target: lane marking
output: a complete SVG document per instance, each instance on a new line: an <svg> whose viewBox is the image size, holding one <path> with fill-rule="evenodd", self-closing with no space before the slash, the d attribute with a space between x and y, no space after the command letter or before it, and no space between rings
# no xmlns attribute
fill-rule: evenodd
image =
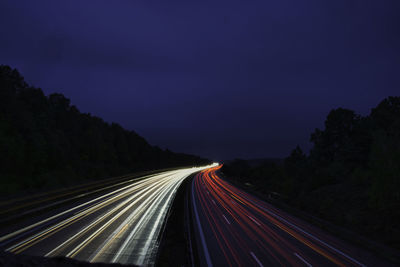
<svg viewBox="0 0 400 267"><path fill-rule="evenodd" d="M123 226L115 236L116 237L110 236L104 243L105 245L98 248L93 255L89 258L89 262L93 263L94 262L95 262L98 257L101 256L102 252L109 247L110 243L107 242L112 238L118 238L129 226L129 224L125 224L125 226Z"/></svg>
<svg viewBox="0 0 400 267"><path fill-rule="evenodd" d="M263 265L252 251L250 253L251 255L259 265L259 266L264 267Z"/></svg>
<svg viewBox="0 0 400 267"><path fill-rule="evenodd" d="M134 264L140 266L149 266L154 256L154 248L159 247L155 237L158 236L161 230L161 222L166 215L167 207L171 202L172 197L176 193L177 189L182 181L192 173L189 173L184 173L180 176L170 181L171 183L166 187L160 189L153 201L150 205L143 206L141 209L147 209L145 213L141 216L135 227L131 231L128 237L124 238L125 242L119 249L112 261L124 264ZM131 255L138 254L139 257L132 262ZM150 233L144 229L151 224L152 227ZM165 198L169 198L166 201ZM143 240L144 244L141 243Z"/></svg>
<svg viewBox="0 0 400 267"><path fill-rule="evenodd" d="M30 237L19 243L11 247L6 250L17 254L36 244L46 238L81 219L89 215L106 206L105 203L111 201L111 198L102 204L98 204L89 210L85 210L78 214L66 219L63 221L46 229L43 231ZM122 196L117 196L113 198L118 200Z"/></svg>
<svg viewBox="0 0 400 267"><path fill-rule="evenodd" d="M144 198L148 195L148 191L150 191L157 187L157 186L165 184L167 181L161 180L155 182L151 185L146 188L140 188L141 191L133 192L130 197L125 200L89 224L80 229L81 230L48 253L44 256L47 257L52 256L56 251L60 249L74 240L78 238L85 233L123 207L122 211L120 211L112 218L105 224L99 229L101 229L106 227L110 224L117 219L116 216L121 216L124 212L124 211L128 209ZM74 248L71 252L66 255L68 257L73 257L75 252L86 246L85 242L90 241L90 239L87 239L81 243L78 247ZM128 203L134 199L135 200L129 204ZM100 230L98 229L95 233ZM126 204L127 206L123 208Z"/></svg>
<svg viewBox="0 0 400 267"><path fill-rule="evenodd" d="M134 217L136 219L140 214L140 219L132 230L130 230L129 236L124 238L125 240L123 244L119 248L112 260L113 263L118 262L124 264L131 263L129 264L144 265L148 264L138 264L137 259L136 262L129 262L129 253L126 253L126 247L130 247L132 255L137 246L132 246L132 243L135 238L142 239L144 238L137 237L137 235L149 221L151 217L153 217L155 211L160 200L172 186L176 182L172 181L172 183L163 189L162 187L153 192L140 206L136 208L137 212L132 213L119 227L114 233L115 233L125 224L130 224ZM148 252L148 248L142 248L142 254L147 257L149 253ZM106 242L110 242L114 239L112 237ZM143 214L143 210L146 210Z"/></svg>
<svg viewBox="0 0 400 267"><path fill-rule="evenodd" d="M298 254L296 253L293 254L298 258L309 267L311 267L313 266L309 263L303 258Z"/></svg>
<svg viewBox="0 0 400 267"><path fill-rule="evenodd" d="M249 218L259 226L261 226L261 224L255 220L255 219L250 216L248 216Z"/></svg>
<svg viewBox="0 0 400 267"><path fill-rule="evenodd" d="M211 260L208 249L206 243L202 227L200 221L195 202L194 194L195 196L194 184L195 180L193 180L192 183L192 202L196 219L198 227L201 240L204 252L205 258L206 258L207 266L211 267L213 266ZM197 176L194 178L197 179Z"/></svg>
<svg viewBox="0 0 400 267"><path fill-rule="evenodd" d="M160 176L166 177L173 174L173 172L168 172L168 174L162 175L157 174L146 176L144 177L149 177L149 179L140 180L129 185L118 189L96 198L74 207L70 209L64 211L48 218L31 225L18 230L12 233L0 237L0 243L8 239L38 226L61 216L68 213L97 201L102 199L106 199L102 201L105 202L116 197L111 195L116 195L120 192L128 192L133 191L134 188L138 188L143 185L147 183L152 179L154 180ZM111 196L109 199L105 198ZM98 202L97 205L102 202Z"/></svg>
<svg viewBox="0 0 400 267"><path fill-rule="evenodd" d="M120 189L114 191L107 194L108 195L115 193L114 195L101 201L87 209L83 209L79 214L76 214L34 235L17 244L10 247L6 250L17 254L21 252L43 240L66 227L97 211L126 196L144 188L148 187L148 185L160 182L173 174L166 174L164 175L155 175L143 181L139 181L135 183ZM78 206L81 207L85 204L93 202L94 200L92 200ZM101 197L94 199L98 200L106 196L101 196ZM177 170L174 174L178 174ZM69 210L70 211L77 207Z"/></svg>
<svg viewBox="0 0 400 267"><path fill-rule="evenodd" d="M226 217L224 216L226 215L222 215L228 224L230 224L230 223Z"/></svg>
<svg viewBox="0 0 400 267"><path fill-rule="evenodd" d="M162 210L158 215L155 222L151 232L150 235L147 236L147 240L145 244L142 249L147 252L148 251L149 251L151 244L154 243L154 237L157 236L161 229L162 224L161 223L167 214L167 209L170 204L171 204L171 200L174 196L174 193L176 193L176 190L179 186L183 180L182 180L175 182L175 183L173 187L167 191L165 191L164 196L158 200L157 206L160 206L162 201L164 204L161 208ZM137 261L137 264L140 266L144 265L148 265L148 263L144 264L145 258L148 257L147 253L146 254L142 254ZM164 197L168 195L168 199L165 202ZM187 176L183 178L183 179L187 178Z"/></svg>
<svg viewBox="0 0 400 267"><path fill-rule="evenodd" d="M213 199L212 201L215 206L216 204L216 203Z"/></svg>
<svg viewBox="0 0 400 267"><path fill-rule="evenodd" d="M111 218L106 221L108 222L105 223L87 238L83 241L76 247L65 256L67 257L71 257L71 258L75 256L84 248L96 237L100 234L110 225L116 220L120 217L133 206L143 198L147 195L143 194L140 198L136 198L136 200L132 202L124 208ZM118 206L112 210L101 217L97 220L93 222L89 225L87 227L88 231L91 227L92 228L108 217L112 215L114 213L120 208ZM121 207L122 207L127 203L136 197L136 195L133 195L132 197L127 200L127 202L122 203ZM76 239L76 235L78 235L82 232L78 232L79 233L72 237L71 241L72 240ZM149 201L150 196L144 201ZM59 246L63 246L65 244L63 244Z"/></svg>
<svg viewBox="0 0 400 267"><path fill-rule="evenodd" d="M366 265L361 263L355 259L343 252L337 249L318 238L302 229L299 227L289 222L280 216L265 208L257 203L253 201L252 202L256 205L265 211L272 215L279 220L286 223L287 224L306 235L307 236L319 242L337 253L359 265L363 267L366 267Z"/></svg>
<svg viewBox="0 0 400 267"><path fill-rule="evenodd" d="M98 200L99 202L88 207L86 207L81 211L48 228L7 249L8 250L18 253L34 245L64 228L99 210L104 208L112 204L121 199L133 194L136 197L141 194L143 196L148 194L149 188L154 188L170 180L171 188L174 183L176 184L179 179L184 179L191 173L196 172L204 167L189 171L185 169L173 172L152 175L146 180L134 182L134 183L106 194L102 196L86 202L73 208L53 216L45 220L39 222L34 226L39 226L40 224L56 218L67 213L90 204ZM96 237L115 220L111 220L101 227L82 243L71 251L68 256L73 257ZM124 202L116 207L119 207L106 212L101 218L105 218L115 212L129 202ZM32 227L33 226L26 227L6 236L0 238L5 238L22 233ZM88 229L98 225L97 219L90 224ZM150 245L146 244L145 248L149 250ZM173 178L176 176L174 181L168 178ZM164 213L162 211L159 216ZM157 224L160 220L156 220ZM167 192L166 188L164 192Z"/></svg>

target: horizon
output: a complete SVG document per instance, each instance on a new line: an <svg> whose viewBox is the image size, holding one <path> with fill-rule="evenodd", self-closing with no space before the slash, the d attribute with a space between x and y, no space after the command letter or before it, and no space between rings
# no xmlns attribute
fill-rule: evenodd
<svg viewBox="0 0 400 267"><path fill-rule="evenodd" d="M400 15L400 1L350 0L324 1L314 0L194 1L84 0L0 1L0 214L0 262L7 266L27 265L110 266L120 265L151 266L400 266Z"/></svg>
<svg viewBox="0 0 400 267"><path fill-rule="evenodd" d="M0 46L1 63L18 69L31 85L42 88L46 95L56 92L65 94L80 111L98 116L108 122L116 122L126 129L135 131L153 145L178 152L197 155L215 160L285 157L298 145L306 152L311 148L310 135L316 128L322 128L326 115L334 108L348 108L365 117L383 98L398 95L400 80L397 74L400 69L400 36L396 33L399 20L396 11L400 4L394 0L381 3L372 1L360 2L337 1L333 3L322 3L312 0L303 5L291 0L276 3L257 1L250 5L221 1L211 4L207 2L187 3L176 2L151 5L146 2L71 1L64 3L19 1L0 3L0 17L4 39Z"/></svg>
<svg viewBox="0 0 400 267"><path fill-rule="evenodd" d="M232 158L225 158L223 159L219 158L217 159L209 158L210 161L226 162L237 160L253 161L274 160L283 160L288 157L291 151L289 151L288 155L285 155L281 157L270 157L272 156L256 157L242 158L233 156ZM145 139L150 145L154 146L159 147L166 150L171 150L167 147L162 147L161 145L148 142L147 138L139 133L138 133L133 129L126 129L126 130L135 132ZM107 121L100 117L95 114L93 114L89 111L90 112L85 112L83 113L89 114L93 116L98 117L103 120L107 123L110 124L115 123L119 124L118 122L112 121ZM359 116L365 117L369 115L373 108L377 107L376 106L372 107L371 107L369 112L365 114L358 114L356 111L356 114L361 115ZM71 106L75 106L81 112L80 108L75 105L74 104L72 100L67 97L69 96L63 95L70 100L71 100ZM304 148L300 147L306 155L308 155L310 151L308 150L304 150ZM190 154L184 152L178 151L174 151L172 152L179 153ZM201 155L193 154L191 155L199 156L204 158L208 158L206 157ZM43 88L34 86L36 88L40 88L41 90L45 90ZM50 95L48 94L44 94L48 97ZM25 76L21 73L22 77L24 77ZM29 84L28 82L28 86L33 86ZM52 92L57 94L59 92ZM380 102L376 104L378 104L382 101L378 101ZM341 107L336 107L339 108L343 108ZM311 142L309 142L310 144L311 146Z"/></svg>

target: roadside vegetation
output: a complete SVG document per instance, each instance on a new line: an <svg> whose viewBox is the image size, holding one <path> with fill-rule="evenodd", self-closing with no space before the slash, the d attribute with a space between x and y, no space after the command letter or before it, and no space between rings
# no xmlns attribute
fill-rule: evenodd
<svg viewBox="0 0 400 267"><path fill-rule="evenodd" d="M400 97L387 97L377 107L373 108L368 116L362 117L351 110L340 108L332 110L326 118L324 129L315 129L310 138L313 146L309 153L305 154L298 145L282 163L266 161L255 166L244 160L235 160L224 165L222 170L227 178L267 197L278 199L285 203L323 219L352 230L358 233L396 248L400 250Z"/></svg>
<svg viewBox="0 0 400 267"><path fill-rule="evenodd" d="M107 123L100 118L89 114L81 113L63 94L52 94L46 97L42 90L28 85L18 71L7 66L0 65L0 193L4 196L21 192L32 192L74 184L80 181L97 179L139 171L192 165L204 165L209 161L195 156L171 152L148 144L145 139L134 132L126 130L116 123Z"/></svg>

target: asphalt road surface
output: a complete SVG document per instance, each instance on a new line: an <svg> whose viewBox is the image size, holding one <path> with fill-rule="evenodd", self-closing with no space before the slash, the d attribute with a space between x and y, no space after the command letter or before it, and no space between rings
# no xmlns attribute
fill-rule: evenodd
<svg viewBox="0 0 400 267"><path fill-rule="evenodd" d="M157 251L160 236L166 216L176 192L182 181L192 174L210 167L189 168L164 172L122 182L106 192L91 198L78 201L72 205L51 214L47 217L36 220L33 218L29 224L0 236L0 247L9 252L50 257L63 256L85 261L94 262L116 263L142 265L154 265L154 258Z"/></svg>
<svg viewBox="0 0 400 267"><path fill-rule="evenodd" d="M193 179L190 199L193 217L192 223L195 229L194 238L198 253L198 265L203 266L384 266L388 265L369 253L344 243L336 238L286 213L281 211L221 179L216 172L220 167L215 167L201 172Z"/></svg>

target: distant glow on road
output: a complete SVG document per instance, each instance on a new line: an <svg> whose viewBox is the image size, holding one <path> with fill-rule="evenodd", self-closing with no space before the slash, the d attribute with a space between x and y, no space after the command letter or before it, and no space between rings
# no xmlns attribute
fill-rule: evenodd
<svg viewBox="0 0 400 267"><path fill-rule="evenodd" d="M0 242L20 236L30 231L39 230L7 248L6 252L21 253L27 251L45 241L59 232L68 230L64 236L64 240L51 240L58 243L51 250L44 253L46 257L63 256L94 262L112 262L125 264L152 265L159 236L168 211L178 188L185 178L197 172L216 166L213 164L208 166L180 169L147 176L142 180L129 183L121 183L123 187L81 204L31 225L1 237ZM80 228L72 227L79 224ZM52 223L48 226L44 227L47 223Z"/></svg>

